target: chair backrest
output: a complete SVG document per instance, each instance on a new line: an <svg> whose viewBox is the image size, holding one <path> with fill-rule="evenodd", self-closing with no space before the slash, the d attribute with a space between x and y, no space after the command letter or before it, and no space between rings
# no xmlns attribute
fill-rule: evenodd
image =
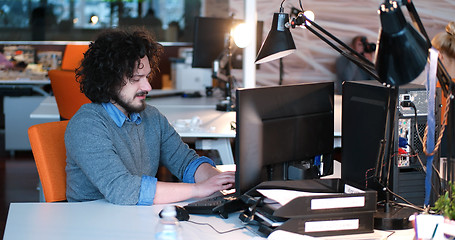
<svg viewBox="0 0 455 240"><path fill-rule="evenodd" d="M31 126L28 130L29 139L39 176L41 182L45 200L47 202L66 201L66 174L65 170L66 162L66 150L64 140L64 135L68 121L58 121L54 122L44 123Z"/></svg>
<svg viewBox="0 0 455 240"><path fill-rule="evenodd" d="M64 54L62 60L61 68L62 70L66 70L73 71L80 66L81 61L84 57L84 53L87 51L89 46L86 44L68 44L65 49Z"/></svg>
<svg viewBox="0 0 455 240"><path fill-rule="evenodd" d="M61 119L68 120L77 112L82 105L91 102L80 90L80 84L76 80L75 73L74 71L54 70L50 70L48 73L51 84L52 89L56 100L59 112Z"/></svg>

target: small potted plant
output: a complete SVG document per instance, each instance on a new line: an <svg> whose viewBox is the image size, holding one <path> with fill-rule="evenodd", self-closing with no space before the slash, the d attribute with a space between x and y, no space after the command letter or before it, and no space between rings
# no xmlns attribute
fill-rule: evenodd
<svg viewBox="0 0 455 240"><path fill-rule="evenodd" d="M449 191L446 191L445 194L441 195L437 200L435 203L435 207L431 208L437 213L443 215L445 219L444 224L445 222L446 227L444 232L449 235L454 236L455 236L455 185L453 182L449 182Z"/></svg>
<svg viewBox="0 0 455 240"><path fill-rule="evenodd" d="M451 182L449 182L449 187L450 191L446 191L445 194L441 195L437 200L435 203L435 207L433 207L433 211L434 210L438 213L451 220L455 220L455 184Z"/></svg>

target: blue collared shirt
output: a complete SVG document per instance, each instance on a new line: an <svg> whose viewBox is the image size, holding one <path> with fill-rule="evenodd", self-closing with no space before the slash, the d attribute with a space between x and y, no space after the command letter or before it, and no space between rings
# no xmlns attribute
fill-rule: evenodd
<svg viewBox="0 0 455 240"><path fill-rule="evenodd" d="M151 176L143 175L141 181L141 186L139 196L139 200L137 205L152 205L153 203L156 191L157 178ZM139 125L142 121L141 117L139 113L131 113L129 118L113 104L109 102L110 103L102 103L102 105L119 128L122 127L125 121L133 122ZM183 178L183 182L188 183L195 183L194 175L198 167L203 163L208 163L215 167L214 162L210 159L206 157L199 157L188 165L184 172Z"/></svg>
<svg viewBox="0 0 455 240"><path fill-rule="evenodd" d="M139 113L131 113L129 118L120 110L114 105L112 103L108 102L109 103L102 103L102 105L119 128L123 126L124 122L127 121L136 123L136 125L139 125L142 121L141 117Z"/></svg>

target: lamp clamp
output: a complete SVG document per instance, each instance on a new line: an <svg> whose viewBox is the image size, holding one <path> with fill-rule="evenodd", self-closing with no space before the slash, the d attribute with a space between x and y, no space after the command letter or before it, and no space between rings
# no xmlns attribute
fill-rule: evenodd
<svg viewBox="0 0 455 240"><path fill-rule="evenodd" d="M290 24L293 29L297 26L305 25L305 23L307 19L303 12L299 12L296 19L295 17L291 20Z"/></svg>

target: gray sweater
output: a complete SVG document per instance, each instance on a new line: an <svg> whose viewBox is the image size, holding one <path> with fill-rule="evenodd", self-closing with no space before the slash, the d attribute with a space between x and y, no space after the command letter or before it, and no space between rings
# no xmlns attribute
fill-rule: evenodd
<svg viewBox="0 0 455 240"><path fill-rule="evenodd" d="M181 179L188 164L199 156L185 144L168 121L156 108L149 106L140 113L143 122L138 125L133 122L126 121L122 127L118 127L101 104L90 103L82 106L78 112L69 121L65 135L67 162L66 170L67 176L67 188L66 193L68 201L85 201L103 199L116 204L134 204L138 203L142 175L155 177L160 163L165 166L176 176Z"/></svg>

